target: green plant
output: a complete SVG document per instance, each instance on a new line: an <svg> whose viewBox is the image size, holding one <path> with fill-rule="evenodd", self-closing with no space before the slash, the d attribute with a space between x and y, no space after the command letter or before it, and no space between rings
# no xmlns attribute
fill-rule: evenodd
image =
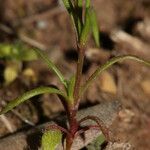
<svg viewBox="0 0 150 150"><path fill-rule="evenodd" d="M106 139L110 141L109 135L109 131L102 121L98 117L94 116L88 116L79 120L76 119L76 115L79 107L80 100L83 94L86 90L97 77L103 71L107 69L117 62L127 59L132 59L150 66L150 62L141 59L135 56L129 56L131 55L123 56L119 56L111 59L103 65L97 68L95 71L83 85L81 85L82 77L82 71L87 40L91 30L97 46L99 46L99 32L94 10L91 6L90 0L73 0L75 1L67 0L63 0L65 6L72 19L75 29L76 33L76 37L78 56L77 69L76 74L71 76L67 81L61 72L49 59L46 55L36 48L35 50L41 57L45 61L48 66L57 76L64 87L61 91L57 86L39 87L23 94L21 97L17 98L9 103L4 109L3 108L0 114L5 113L34 96L41 94L48 93L53 94L57 94L61 101L65 109L67 115L69 126L66 128L56 125L49 125L47 129L44 133L42 139L42 146L44 150L54 150L61 141L62 137L62 131L65 135L65 142L64 146L66 150L70 150L75 137L82 133L88 129L93 128L100 128ZM80 128L81 124L87 120L92 120L96 122L96 126L88 126L84 128Z"/></svg>
<svg viewBox="0 0 150 150"><path fill-rule="evenodd" d="M35 51L32 49L28 47L24 44L18 41L12 44L10 43L0 43L0 59L4 61L6 65L3 73L5 85L7 85L15 80L18 75L19 71L21 70L22 62L29 61L31 61L37 59L37 55Z"/></svg>
<svg viewBox="0 0 150 150"><path fill-rule="evenodd" d="M20 61L29 61L37 59L37 54L33 50L22 43L18 41L19 42L12 43L14 44L8 43L0 43L0 59L10 60L13 61L13 60Z"/></svg>

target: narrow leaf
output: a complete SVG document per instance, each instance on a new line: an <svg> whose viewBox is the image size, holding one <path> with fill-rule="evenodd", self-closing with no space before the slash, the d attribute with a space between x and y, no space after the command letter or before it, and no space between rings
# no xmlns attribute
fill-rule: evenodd
<svg viewBox="0 0 150 150"><path fill-rule="evenodd" d="M49 130L51 131L47 131L43 134L42 139L42 150L56 150L56 149L59 143L60 145L62 138L62 133L58 130Z"/></svg>
<svg viewBox="0 0 150 150"><path fill-rule="evenodd" d="M90 29L90 22L89 9L86 10L85 19L85 23L82 30L80 38L80 43L81 45L85 45L87 41L89 35Z"/></svg>
<svg viewBox="0 0 150 150"><path fill-rule="evenodd" d="M73 95L75 82L75 75L73 75L70 79L68 85L68 97L72 99L73 99Z"/></svg>
<svg viewBox="0 0 150 150"><path fill-rule="evenodd" d="M80 36L83 24L82 21L82 15L83 5L82 7L83 3L83 0L77 0L77 7L75 11L76 11L74 17L75 17L74 20L76 25L76 29L78 34L78 38L79 40Z"/></svg>
<svg viewBox="0 0 150 150"><path fill-rule="evenodd" d="M77 0L78 6L78 7L82 8L83 0Z"/></svg>
<svg viewBox="0 0 150 150"><path fill-rule="evenodd" d="M76 34L77 39L78 41L81 33L82 25L82 0L76 1L72 4L71 0L63 0L63 2L70 16L74 26Z"/></svg>
<svg viewBox="0 0 150 150"><path fill-rule="evenodd" d="M89 8L90 6L91 1L90 0L86 0L85 3L86 8ZM83 4L83 0L77 0L78 2L78 7L81 7L82 9Z"/></svg>
<svg viewBox="0 0 150 150"><path fill-rule="evenodd" d="M94 10L95 9L90 9L90 19L92 30L93 35L95 42L98 48L99 46L100 48L100 42L99 29L97 19L96 14Z"/></svg>
<svg viewBox="0 0 150 150"><path fill-rule="evenodd" d="M9 111L10 110L11 110L15 107L29 99L37 95L43 94L46 93L51 93L49 94L54 93L60 95L66 98L66 96L59 90L55 88L51 87L40 87L35 89L34 89L25 93L21 96L15 99L10 102L4 107L0 113L0 115L5 113Z"/></svg>
<svg viewBox="0 0 150 150"><path fill-rule="evenodd" d="M77 30L78 36L79 38L81 33L82 27L82 21L78 16L77 21L77 28L76 26Z"/></svg>
<svg viewBox="0 0 150 150"><path fill-rule="evenodd" d="M142 63L148 66L150 66L150 61L147 61L142 59L135 56L127 55L123 56L121 56L115 57L106 62L104 65L98 67L95 72L91 75L87 81L83 86L80 91L80 95L82 95L84 92L89 86L98 76L99 75L105 70L109 68L114 64L120 61L122 61L128 59L134 60Z"/></svg>
<svg viewBox="0 0 150 150"><path fill-rule="evenodd" d="M62 74L53 62L51 62L49 58L48 58L46 54L44 54L41 50L35 49L35 50L41 57L45 62L52 71L53 69L53 72L57 75L60 80L64 85L66 87L67 86L64 78Z"/></svg>
<svg viewBox="0 0 150 150"><path fill-rule="evenodd" d="M86 8L90 8L90 5L91 1L90 0L86 0Z"/></svg>
<svg viewBox="0 0 150 150"><path fill-rule="evenodd" d="M73 7L71 0L62 0L64 4L64 5L67 10L69 14L72 13L74 8Z"/></svg>

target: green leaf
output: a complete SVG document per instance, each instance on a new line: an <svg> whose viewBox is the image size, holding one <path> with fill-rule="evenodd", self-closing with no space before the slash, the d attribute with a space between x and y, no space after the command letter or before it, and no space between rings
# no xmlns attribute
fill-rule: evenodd
<svg viewBox="0 0 150 150"><path fill-rule="evenodd" d="M82 6L83 8L82 4L83 6L83 1L81 0L77 0L77 4L74 15L74 20L75 24L78 37L79 40L81 32L83 26L82 19L82 8L83 10Z"/></svg>
<svg viewBox="0 0 150 150"><path fill-rule="evenodd" d="M90 20L93 34L94 39L97 46L98 47L100 47L100 42L99 29L97 19L96 14L94 10L95 9L90 9Z"/></svg>
<svg viewBox="0 0 150 150"><path fill-rule="evenodd" d="M64 5L67 10L69 14L72 13L74 9L72 4L71 0L62 0L64 4Z"/></svg>
<svg viewBox="0 0 150 150"><path fill-rule="evenodd" d="M85 18L85 22L81 33L80 39L80 43L83 47L86 43L89 35L90 29L90 22L89 9L86 10Z"/></svg>
<svg viewBox="0 0 150 150"><path fill-rule="evenodd" d="M42 150L56 150L56 149L59 143L60 145L62 138L62 133L58 130L49 130L51 131L47 131L43 134L42 139Z"/></svg>
<svg viewBox="0 0 150 150"><path fill-rule="evenodd" d="M0 47L0 58L9 57L11 53L11 46L8 44L3 44L5 43L2 44L1 42Z"/></svg>
<svg viewBox="0 0 150 150"><path fill-rule="evenodd" d="M37 54L35 53L36 52L31 49L27 49L29 50L22 50L22 53L21 50L19 56L22 61L30 61L38 59L37 58Z"/></svg>
<svg viewBox="0 0 150 150"><path fill-rule="evenodd" d="M70 16L74 26L77 33L77 36L79 36L79 31L80 33L79 29L80 31L80 22L77 22L81 20L78 18L78 14L76 12L74 6L76 5L73 6L72 2L70 1L72 0L62 0L64 4L64 5L68 12Z"/></svg>
<svg viewBox="0 0 150 150"><path fill-rule="evenodd" d="M53 62L52 63L46 54L43 53L45 52L40 51L42 50L36 49L35 50L41 57L45 62L52 71L53 69L53 72L57 75L60 80L62 84L64 84L65 87L67 87L66 81L65 80L62 74Z"/></svg>
<svg viewBox="0 0 150 150"><path fill-rule="evenodd" d="M102 147L102 145L105 141L105 136L102 134L95 139L88 145L86 146L87 150L102 150L101 145Z"/></svg>
<svg viewBox="0 0 150 150"><path fill-rule="evenodd" d="M84 43L84 39L86 41L87 36L85 35L89 33L86 32L89 27L89 21L86 19L88 19L88 15L85 14L88 14L88 10L90 7L90 0L86 0L84 5L83 0L77 0L77 7L76 11L74 15L74 20L78 37L78 41L80 39L81 42L79 43ZM85 12L84 22L83 19L83 11L85 7L86 13Z"/></svg>
<svg viewBox="0 0 150 150"><path fill-rule="evenodd" d="M98 67L95 71L89 78L87 81L83 86L80 91L80 97L89 86L98 76L99 75L105 70L109 68L114 64L120 61L122 61L128 59L134 60L142 63L148 66L150 66L150 61L147 61L142 59L135 56L129 55L124 55L126 56L121 56L115 57L109 60L103 65Z"/></svg>
<svg viewBox="0 0 150 150"><path fill-rule="evenodd" d="M75 75L73 75L70 79L68 83L68 95L69 99L73 100L74 87L75 83Z"/></svg>
<svg viewBox="0 0 150 150"><path fill-rule="evenodd" d="M51 93L57 94L62 96L66 99L67 99L64 93L57 89L52 87L39 87L37 88L32 90L25 93L21 96L13 100L6 105L6 107L4 107L0 113L0 115L5 113L9 111L10 110L11 110L15 107L29 99L37 95L44 94L44 93L48 93L53 94Z"/></svg>
<svg viewBox="0 0 150 150"><path fill-rule="evenodd" d="M78 6L78 7L82 8L83 2L83 0L77 0Z"/></svg>
<svg viewBox="0 0 150 150"><path fill-rule="evenodd" d="M77 30L76 28L78 35L79 38L82 30L82 23L80 18L78 16L77 21L77 28L76 26Z"/></svg>
<svg viewBox="0 0 150 150"><path fill-rule="evenodd" d="M16 54L17 59L20 60L25 61L29 61L37 59L37 55L35 51L32 49L28 47L24 44L23 43L18 41L17 43L16 41L14 45L12 45L12 51L14 54L15 56Z"/></svg>
<svg viewBox="0 0 150 150"><path fill-rule="evenodd" d="M78 2L78 7L82 8L83 4L83 0L76 0L78 1L77 4ZM87 9L88 8L90 7L90 2L91 4L90 0L86 0L85 3L86 1L85 5Z"/></svg>
<svg viewBox="0 0 150 150"><path fill-rule="evenodd" d="M23 44L19 42L17 42L13 44L4 43L0 43L0 58L4 58L9 59L23 61L29 61L37 59L37 54L30 48Z"/></svg>
<svg viewBox="0 0 150 150"><path fill-rule="evenodd" d="M86 8L90 8L90 5L91 1L90 0L86 0Z"/></svg>

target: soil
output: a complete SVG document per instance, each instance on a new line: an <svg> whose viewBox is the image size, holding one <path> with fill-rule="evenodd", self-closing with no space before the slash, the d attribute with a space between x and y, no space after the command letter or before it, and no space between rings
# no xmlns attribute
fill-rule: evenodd
<svg viewBox="0 0 150 150"><path fill-rule="evenodd" d="M71 74L75 72L76 62L78 56L76 51L75 34L72 25L66 12L61 2L53 0L31 0L27 2L26 0L18 0L16 4L9 0L0 1L0 30L1 34L0 38L0 42L14 42L20 40L24 41L30 46L36 46L46 51L53 62L59 66L61 70L67 78L71 76ZM111 129L114 137L122 142L130 143L135 150L150 150L150 144L149 142L150 136L150 69L143 65L133 61L126 61L124 62L118 63L108 70L92 84L91 88L87 90L81 103L81 108L100 103L106 100L112 101L117 99L121 101L123 107L118 116ZM150 46L150 0L125 0L93 0L92 3L97 13L98 23L99 21L101 48L99 49L95 48L92 36L89 41L86 52L86 56L83 73L84 80L95 70L97 66L102 64L112 57L117 55L128 54L133 54L148 60L150 60L150 54L149 50ZM0 61L0 103L2 106L9 101L18 96L25 91L29 90L41 85L49 85L51 84L60 85L58 80L41 60L26 62L22 62L22 69L16 79L8 85L4 85L3 72L7 64L6 60L2 59ZM45 94L23 104L16 108L15 107L15 112L10 112L5 115L4 116L11 126L11 130L9 130L3 120L0 117L0 137L4 137L11 133L15 132L26 127L30 128L31 126L23 121L16 114L16 112L36 125L45 122L56 115L56 114L64 112L63 108L57 97L53 95L51 96ZM111 35L118 30L126 34L131 39L129 40L125 38L121 41L117 40ZM24 73L26 69L31 69L33 72L33 76L26 76ZM7 26L11 32L2 28L1 24ZM27 41L21 36L30 37ZM142 43L142 47L138 47L138 43ZM35 44L30 39L34 40Z"/></svg>

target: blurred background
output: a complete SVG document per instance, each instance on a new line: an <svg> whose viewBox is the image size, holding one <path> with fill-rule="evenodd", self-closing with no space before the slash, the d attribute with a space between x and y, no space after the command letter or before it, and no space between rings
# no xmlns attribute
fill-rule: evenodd
<svg viewBox="0 0 150 150"><path fill-rule="evenodd" d="M71 76L75 71L76 63L78 56L76 49L75 34L69 17L61 1L59 0L0 0L0 105L1 109L8 102L22 93L33 88L41 85L60 84L57 79L53 74L31 49L35 47L45 51L52 61L57 65L67 78ZM121 102L123 107L117 119L113 124L112 129L114 136L122 141L129 142L137 150L150 150L150 144L149 142L150 138L150 69L143 65L133 61L125 61L115 65L110 69L106 71L93 83L91 87L84 96L81 103L81 108L91 106L104 101L112 101L117 99ZM150 61L150 0L92 0L92 4L96 11L100 32L100 39L101 47L97 48L94 44L93 36L90 38L86 50L86 56L83 71L83 78L86 79L97 67L105 62L110 58L117 55L130 54L138 56ZM64 112L63 108L56 96L51 95L45 95L37 97L38 101L34 99L21 105L12 111L0 117L0 137L6 136L7 134L12 133L24 128L43 123L52 118L57 114Z"/></svg>

